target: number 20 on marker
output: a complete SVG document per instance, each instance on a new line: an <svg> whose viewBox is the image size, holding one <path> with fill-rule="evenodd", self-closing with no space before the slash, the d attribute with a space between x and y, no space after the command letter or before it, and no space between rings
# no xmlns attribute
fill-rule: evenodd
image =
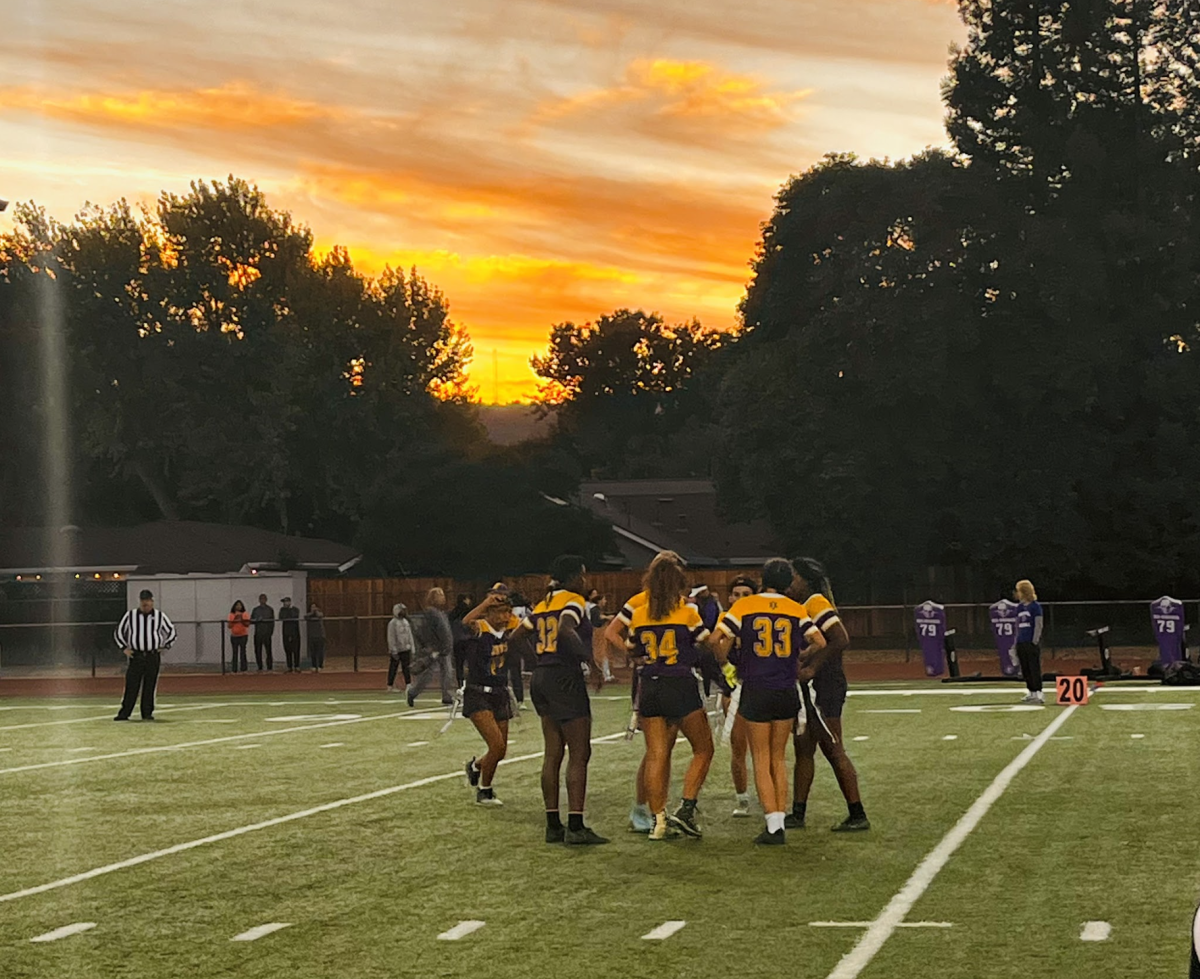
<svg viewBox="0 0 1200 979"><path fill-rule="evenodd" d="M1079 676L1060 676L1056 678L1057 705L1084 705L1088 703L1089 689L1087 677Z"/></svg>

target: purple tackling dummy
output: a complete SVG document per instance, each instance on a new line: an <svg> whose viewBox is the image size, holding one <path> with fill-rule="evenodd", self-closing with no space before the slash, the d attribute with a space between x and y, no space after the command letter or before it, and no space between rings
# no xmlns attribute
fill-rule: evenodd
<svg viewBox="0 0 1200 979"><path fill-rule="evenodd" d="M1155 634L1160 651L1160 661L1164 667L1184 658L1185 643L1184 626L1184 606L1182 602L1167 595L1151 603L1151 611Z"/></svg>
<svg viewBox="0 0 1200 979"><path fill-rule="evenodd" d="M946 629L946 615L944 606L928 600L915 608L915 618L918 638L922 650L927 677L940 676L945 672L945 651L944 640Z"/></svg>
<svg viewBox="0 0 1200 979"><path fill-rule="evenodd" d="M1003 676L1016 676L1019 672L1019 665L1016 654L1017 612L1019 606L1014 602L1003 598L989 607L989 615Z"/></svg>

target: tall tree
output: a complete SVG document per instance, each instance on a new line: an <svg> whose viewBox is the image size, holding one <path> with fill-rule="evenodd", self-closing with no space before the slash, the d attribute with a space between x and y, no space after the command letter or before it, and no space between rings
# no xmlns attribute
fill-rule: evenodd
<svg viewBox="0 0 1200 979"><path fill-rule="evenodd" d="M533 369L543 380L539 395L557 416L558 437L571 447L583 470L612 477L643 477L707 472L711 441L704 430L712 418L710 397L721 350L729 343L729 336L703 327L698 321L668 326L660 315L639 310L619 309L588 324L565 322L552 327L547 355L533 358Z"/></svg>

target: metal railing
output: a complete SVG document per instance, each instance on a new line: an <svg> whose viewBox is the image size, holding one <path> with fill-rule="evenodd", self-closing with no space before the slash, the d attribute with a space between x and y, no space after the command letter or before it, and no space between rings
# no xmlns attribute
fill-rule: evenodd
<svg viewBox="0 0 1200 979"><path fill-rule="evenodd" d="M0 622L0 675L62 669L89 671L91 675L124 669L124 657L111 638L117 619L75 622ZM1109 626L1109 645L1115 649L1153 650L1156 641L1150 616L1150 599L1097 602L1042 602L1045 618L1042 647L1050 656L1095 650L1095 641L1086 634L1099 627ZM914 620L915 603L888 605L842 605L838 609L851 637L852 650L913 659L919 653ZM391 615L324 615L325 656L335 669L358 671L366 664L387 661L386 625ZM222 619L174 620L180 639L164 657L164 670L185 668L230 673L228 619ZM945 605L948 628L956 630L956 642L959 652L995 652L987 603L958 603ZM1200 599L1186 599L1184 612L1191 622L1200 622ZM423 612L408 615L419 644L426 631ZM302 659L308 659L309 619L300 618ZM283 660L281 621L276 618L273 643L278 659ZM252 655L254 629L251 625L248 658Z"/></svg>
<svg viewBox="0 0 1200 979"><path fill-rule="evenodd" d="M124 671L125 656L112 637L119 620L112 621L0 623L0 675L31 674L48 670L87 670L93 678L103 672ZM232 647L227 618L213 619L173 619L178 637L172 649L164 652L163 669L167 671L184 667L224 674L232 671ZM358 672L364 661L387 658L386 625L391 615L355 615L351 616L322 616L325 644L324 658L347 662L353 672ZM273 619L272 659L283 662L282 619ZM311 620L299 618L302 662L308 658ZM419 647L428 632L421 612L408 615ZM254 624L249 627L247 659L254 659Z"/></svg>

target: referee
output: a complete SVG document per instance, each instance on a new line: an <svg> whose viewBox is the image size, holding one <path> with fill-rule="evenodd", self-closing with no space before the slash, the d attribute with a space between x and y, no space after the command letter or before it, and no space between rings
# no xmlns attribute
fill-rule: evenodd
<svg viewBox="0 0 1200 979"><path fill-rule="evenodd" d="M161 659L160 651L171 647L176 639L176 629L166 614L154 608L154 597L152 591L144 590L140 593L139 609L127 611L114 632L114 640L128 659L124 697L115 721L128 721L137 702L139 687L141 691L141 716L143 720L153 720L154 698Z"/></svg>

